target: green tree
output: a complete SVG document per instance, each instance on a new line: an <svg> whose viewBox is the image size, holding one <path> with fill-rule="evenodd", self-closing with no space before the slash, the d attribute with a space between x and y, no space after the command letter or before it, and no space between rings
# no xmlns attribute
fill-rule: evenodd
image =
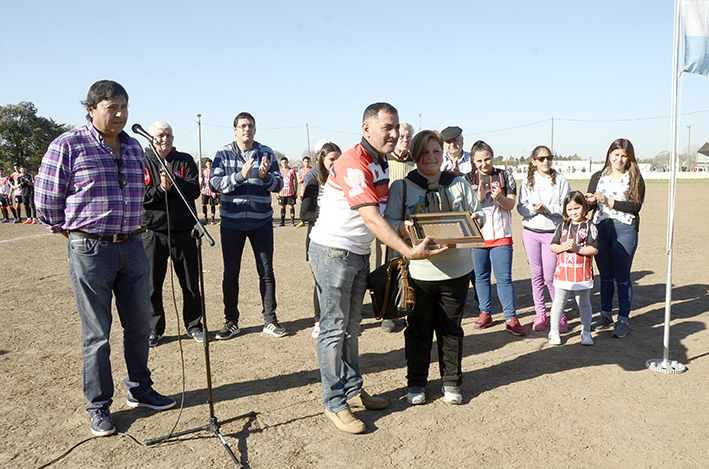
<svg viewBox="0 0 709 469"><path fill-rule="evenodd" d="M18 163L26 166L30 172L36 172L39 167L42 158L49 144L58 136L73 127L65 124L59 124L52 120L37 115L37 110L33 103L23 101L16 105L0 106L0 164L7 170L11 170L13 163Z"/></svg>

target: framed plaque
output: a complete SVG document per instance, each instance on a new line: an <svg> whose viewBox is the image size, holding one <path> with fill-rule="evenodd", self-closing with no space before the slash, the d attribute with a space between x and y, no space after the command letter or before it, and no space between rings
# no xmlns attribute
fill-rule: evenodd
<svg viewBox="0 0 709 469"><path fill-rule="evenodd" d="M464 212L428 213L411 215L413 226L411 230L413 236L412 240L414 244L420 243L426 236L430 236L436 244L447 245L451 247L464 248L484 247L484 239L480 230L477 220L472 218L470 213L466 211Z"/></svg>

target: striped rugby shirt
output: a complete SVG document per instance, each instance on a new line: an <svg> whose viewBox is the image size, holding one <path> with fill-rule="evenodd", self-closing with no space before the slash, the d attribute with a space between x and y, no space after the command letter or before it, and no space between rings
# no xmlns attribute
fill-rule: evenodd
<svg viewBox="0 0 709 469"><path fill-rule="evenodd" d="M554 287L566 290L583 290L593 288L593 271L592 266L593 256L586 256L567 251L558 254L553 283ZM598 249L597 230L595 225L587 219L580 223L564 222L558 226L550 244L561 244L571 238L580 247L591 246Z"/></svg>

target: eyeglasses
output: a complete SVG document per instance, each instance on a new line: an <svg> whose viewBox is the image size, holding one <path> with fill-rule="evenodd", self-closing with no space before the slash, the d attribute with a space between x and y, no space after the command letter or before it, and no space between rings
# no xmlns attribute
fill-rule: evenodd
<svg viewBox="0 0 709 469"><path fill-rule="evenodd" d="M534 158L534 160L541 161L546 161L544 160L552 161L553 159L554 158L550 155L543 155L545 156L541 156Z"/></svg>
<svg viewBox="0 0 709 469"><path fill-rule="evenodd" d="M122 188L128 185L128 181L127 176L123 172L126 168L125 161L121 159L115 158L114 163L117 169L118 181L118 185Z"/></svg>

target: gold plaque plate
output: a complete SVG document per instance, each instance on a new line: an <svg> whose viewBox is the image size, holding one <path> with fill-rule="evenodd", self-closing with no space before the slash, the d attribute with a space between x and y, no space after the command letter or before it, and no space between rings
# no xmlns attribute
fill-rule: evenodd
<svg viewBox="0 0 709 469"><path fill-rule="evenodd" d="M477 220L472 218L470 212L447 212L445 213L429 213L412 215L411 218L414 224L411 230L414 244L420 243L426 236L430 236L436 244L447 245L454 245L458 248L484 247L484 239L480 230Z"/></svg>

